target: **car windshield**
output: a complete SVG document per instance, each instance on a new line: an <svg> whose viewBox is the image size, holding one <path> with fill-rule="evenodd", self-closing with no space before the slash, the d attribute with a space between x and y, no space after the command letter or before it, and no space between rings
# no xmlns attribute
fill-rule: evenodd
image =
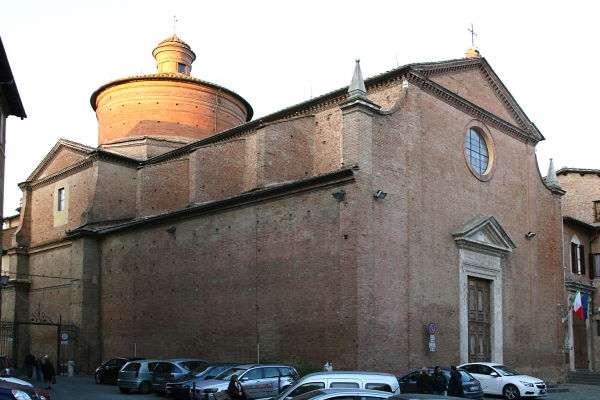
<svg viewBox="0 0 600 400"><path fill-rule="evenodd" d="M188 376L196 376L200 374L206 370L210 365L206 364L206 365L203 364L196 368L186 374Z"/></svg>
<svg viewBox="0 0 600 400"><path fill-rule="evenodd" d="M314 390L294 397L294 400L305 400L310 399L314 397L319 396L324 394L325 393L319 390Z"/></svg>
<svg viewBox="0 0 600 400"><path fill-rule="evenodd" d="M494 367L501 375L506 376L510 376L521 375L520 373L513 369L509 367L502 365L495 365Z"/></svg>
<svg viewBox="0 0 600 400"><path fill-rule="evenodd" d="M248 369L244 368L233 367L223 372L213 379L222 380L229 380L231 376L231 375L235 374L239 375L247 370Z"/></svg>
<svg viewBox="0 0 600 400"><path fill-rule="evenodd" d="M466 371L462 370L457 370L460 372L461 376L463 382L468 382L473 381L476 379Z"/></svg>

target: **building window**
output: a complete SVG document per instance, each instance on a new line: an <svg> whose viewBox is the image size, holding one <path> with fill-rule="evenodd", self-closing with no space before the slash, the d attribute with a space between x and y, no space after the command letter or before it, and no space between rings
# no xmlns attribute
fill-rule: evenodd
<svg viewBox="0 0 600 400"><path fill-rule="evenodd" d="M57 210L59 211L63 211L65 208L65 189L63 188L59 188L58 191L57 196L58 194L57 203Z"/></svg>
<svg viewBox="0 0 600 400"><path fill-rule="evenodd" d="M596 222L600 222L600 200L596 201L594 203L595 218Z"/></svg>
<svg viewBox="0 0 600 400"><path fill-rule="evenodd" d="M482 134L472 127L468 131L466 139L466 149L467 157L471 165L476 172L482 175L487 171L489 163L489 153L487 144Z"/></svg>
<svg viewBox="0 0 600 400"><path fill-rule="evenodd" d="M178 64L178 72L184 74L186 72L186 68L185 64L179 63Z"/></svg>
<svg viewBox="0 0 600 400"><path fill-rule="evenodd" d="M584 246L580 244L578 239L575 236L571 242L571 269L573 274L578 274L585 275L585 255Z"/></svg>

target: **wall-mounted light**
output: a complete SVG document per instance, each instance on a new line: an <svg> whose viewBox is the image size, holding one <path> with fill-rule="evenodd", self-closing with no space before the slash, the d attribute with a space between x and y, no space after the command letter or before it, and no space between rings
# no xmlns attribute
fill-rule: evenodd
<svg viewBox="0 0 600 400"><path fill-rule="evenodd" d="M338 200L342 200L345 196L346 192L343 190L340 189L335 191L332 194L333 197Z"/></svg>
<svg viewBox="0 0 600 400"><path fill-rule="evenodd" d="M8 275L1 275L0 278L0 282L3 288L4 287L8 285L9 277Z"/></svg>
<svg viewBox="0 0 600 400"><path fill-rule="evenodd" d="M376 190L378 191L374 194L374 198L379 199L384 199L387 195L387 193L382 191L383 190Z"/></svg>
<svg viewBox="0 0 600 400"><path fill-rule="evenodd" d="M529 232L524 236L528 239L532 239L536 234L533 232Z"/></svg>
<svg viewBox="0 0 600 400"><path fill-rule="evenodd" d="M167 228L166 231L171 234L175 233L176 229L176 227L172 226L171 226Z"/></svg>

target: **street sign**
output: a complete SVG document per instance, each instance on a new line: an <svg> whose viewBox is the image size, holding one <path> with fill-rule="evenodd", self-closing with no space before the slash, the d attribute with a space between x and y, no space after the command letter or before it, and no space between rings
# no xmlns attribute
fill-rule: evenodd
<svg viewBox="0 0 600 400"><path fill-rule="evenodd" d="M61 331L60 337L61 341L68 341L69 337L69 333L65 331L63 331L62 333Z"/></svg>
<svg viewBox="0 0 600 400"><path fill-rule="evenodd" d="M430 334L433 335L436 333L436 327L435 323L431 322L429 325L429 329L428 329Z"/></svg>

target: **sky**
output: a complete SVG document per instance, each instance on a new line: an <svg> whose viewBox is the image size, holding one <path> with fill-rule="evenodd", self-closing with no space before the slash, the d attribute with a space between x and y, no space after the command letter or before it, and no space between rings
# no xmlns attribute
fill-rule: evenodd
<svg viewBox="0 0 600 400"><path fill-rule="evenodd" d="M191 47L197 57L192 67L192 76L221 85L239 94L253 106L255 119L348 85L352 77L356 57L360 58L363 77L367 78L409 63L441 61L462 58L474 38L475 44L520 106L546 138L536 146L540 172L545 176L552 156L556 170L565 167L600 169L598 129L589 126L598 108L599 79L595 78L599 55L600 25L597 21L600 2L540 0L465 1L303 0L256 0L250 1L170 0L4 0L0 8L0 33L27 116L23 121L11 115L7 122L4 216L14 215L22 194L17 184L26 180L61 137L96 148L97 144L97 119L90 105L90 96L98 87L112 80L133 75L157 73L152 50L174 32ZM477 36L473 38L469 31L472 23Z"/></svg>

